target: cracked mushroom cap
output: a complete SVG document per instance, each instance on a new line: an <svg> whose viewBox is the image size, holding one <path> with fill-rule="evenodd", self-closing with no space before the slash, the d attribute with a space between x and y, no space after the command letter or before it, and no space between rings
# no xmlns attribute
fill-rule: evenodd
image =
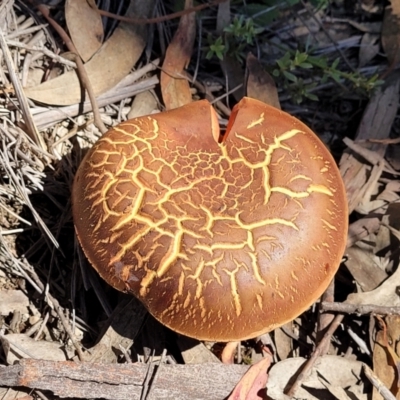
<svg viewBox="0 0 400 400"><path fill-rule="evenodd" d="M216 113L208 101L198 101L174 110L127 121L108 131L89 151L77 172L73 188L73 214L77 235L84 251L92 265L109 284L121 291L131 293L141 300L151 314L162 323L179 333L203 340L230 341L251 338L271 330L295 318L320 297L337 271L345 247L347 231L347 204L344 187L337 166L325 146L310 129L294 117L254 99L244 98L234 108L226 131L221 140Z"/></svg>

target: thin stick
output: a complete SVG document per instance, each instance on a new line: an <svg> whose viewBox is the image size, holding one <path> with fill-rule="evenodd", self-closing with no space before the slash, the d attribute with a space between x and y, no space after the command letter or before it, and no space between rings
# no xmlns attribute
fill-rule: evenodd
<svg viewBox="0 0 400 400"><path fill-rule="evenodd" d="M21 108L27 133L34 143L38 146L44 151L47 151L47 147L43 137L39 134L33 121L28 102L22 87L21 81L18 77L13 64L12 57L2 31L0 29L0 45L10 78L12 82L15 92L19 101L20 108Z"/></svg>
<svg viewBox="0 0 400 400"><path fill-rule="evenodd" d="M354 304L334 302L322 302L320 306L322 311L329 311L342 313L347 314L354 314L363 315L368 314L391 315L400 315L400 307L381 306L370 304Z"/></svg>
<svg viewBox="0 0 400 400"><path fill-rule="evenodd" d="M321 308L319 308L318 320L317 327L316 343L318 344L322 338L329 326L332 322L334 318L334 314L327 312L322 312ZM321 300L324 302L334 302L334 293L335 283L333 278L330 284L322 296ZM327 354L329 350L330 342L327 342L326 347L321 350L321 356Z"/></svg>
<svg viewBox="0 0 400 400"><path fill-rule="evenodd" d="M228 0L215 0L211 3L198 5L181 11L166 15L158 17L146 19L147 18L134 18L122 16L105 11L97 8L94 0L87 0L89 5L97 11L100 15L118 20L124 22L135 24L152 24L164 22L173 19L181 17L190 13L197 12L204 9L217 5Z"/></svg>
<svg viewBox="0 0 400 400"><path fill-rule="evenodd" d="M286 394L290 397L294 397L297 390L301 385L303 381L307 376L312 368L320 355L322 351L330 341L331 337L335 331L341 323L345 315L337 315L332 322L332 323L322 339L317 346L309 360L305 363L302 370L295 381L287 392Z"/></svg>
<svg viewBox="0 0 400 400"><path fill-rule="evenodd" d="M63 28L51 17L48 7L42 4L36 6L43 16L56 31L65 43L70 52L73 53L77 67L77 72L83 87L85 88L88 94L92 107L94 116L94 120L95 124L99 130L104 134L107 130L101 118L96 98L91 85L90 81L83 63L75 46L70 38Z"/></svg>
<svg viewBox="0 0 400 400"><path fill-rule="evenodd" d="M319 26L326 36L332 43L336 50L341 56L351 71L355 72L355 70L346 56L342 50L337 44L336 42L325 27L315 16L309 9L306 4L304 0L300 0L303 6L307 12L311 17Z"/></svg>
<svg viewBox="0 0 400 400"><path fill-rule="evenodd" d="M365 364L363 364L363 369L365 374L368 379L373 385L385 400L396 400L396 398L371 369Z"/></svg>

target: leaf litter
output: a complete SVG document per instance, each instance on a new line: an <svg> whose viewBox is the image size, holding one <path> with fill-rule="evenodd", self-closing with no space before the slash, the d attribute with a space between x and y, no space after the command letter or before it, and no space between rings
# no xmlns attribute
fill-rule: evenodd
<svg viewBox="0 0 400 400"><path fill-rule="evenodd" d="M108 128L132 116L161 111L195 99L207 98L215 104L222 126L241 91L294 114L320 134L338 162L346 187L350 210L349 242L340 270L322 302L288 324L268 334L224 349L224 344L200 342L173 334L153 320L136 300L111 290L89 267L74 236L69 197L74 174L86 150L102 135L91 114L93 103L84 99L73 61L54 30L45 23L33 6L8 0L0 4L1 71L0 126L0 398L42 398L67 397L73 392L76 398L102 397L111 398L161 398L161 393L177 398L237 398L366 399L399 398L399 313L400 171L397 109L399 100L398 54L400 39L398 24L400 2L392 0L385 10L379 1L365 0L346 5L342 2L293 1L290 8L286 2L276 0L270 9L251 2L214 1L192 14L168 2L125 1L122 10L108 9L136 18L136 23L100 24L100 13L87 2L70 0L49 11L66 28L81 57L89 78L89 83L96 96L101 118ZM241 15L252 15L261 33L240 53L230 53L232 42L221 58L205 59L206 49L219 35L231 41L230 33L242 34L236 22ZM326 74L312 78L290 61L295 49L312 48L314 70L321 64ZM345 85L360 83L358 74L380 75L384 82L369 93L350 90ZM68 380L79 360L107 364L107 374L100 373L102 364L93 364L78 380ZM131 384L134 374L144 374L134 389ZM106 390L107 381L115 385L112 394ZM43 377L40 382L30 379L33 373ZM179 21L164 16L178 12ZM337 60L343 75L332 67ZM188 0L185 8L194 7Z"/></svg>

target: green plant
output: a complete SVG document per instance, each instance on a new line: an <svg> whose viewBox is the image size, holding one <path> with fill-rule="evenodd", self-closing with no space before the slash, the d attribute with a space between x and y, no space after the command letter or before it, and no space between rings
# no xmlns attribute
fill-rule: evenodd
<svg viewBox="0 0 400 400"><path fill-rule="evenodd" d="M369 95L371 91L383 82L378 79L378 75L367 77L357 71L353 72L344 72L339 69L340 58L336 59L330 64L327 58L322 56L311 56L307 52L293 51L287 51L281 58L276 61L276 66L271 73L281 81L277 84L287 90L291 94L292 100L296 103L301 103L306 98L316 101L319 99L312 91L318 84L323 84L331 80L342 86L349 87L348 82L353 89L364 95ZM313 73L309 74L309 69L313 69Z"/></svg>
<svg viewBox="0 0 400 400"><path fill-rule="evenodd" d="M264 30L255 26L253 19L244 17L242 14L239 17L235 17L231 24L225 28L223 36L219 36L214 40L211 35L208 37L209 49L206 55L206 59L211 59L214 55L222 60L225 55L232 56L241 61L244 59L244 52L247 46L252 46L257 35L258 35Z"/></svg>

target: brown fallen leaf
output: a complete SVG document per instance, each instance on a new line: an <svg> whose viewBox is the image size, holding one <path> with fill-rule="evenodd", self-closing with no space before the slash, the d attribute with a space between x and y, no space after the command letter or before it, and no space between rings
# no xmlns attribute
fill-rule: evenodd
<svg viewBox="0 0 400 400"><path fill-rule="evenodd" d="M245 74L246 90L247 96L259 100L276 108L281 109L277 89L274 81L270 74L266 71L264 69L258 59L253 54L249 53L246 60L246 76Z"/></svg>
<svg viewBox="0 0 400 400"><path fill-rule="evenodd" d="M86 70L94 92L96 96L101 94L112 88L127 75L139 58L143 51L146 41L146 32L147 26L142 24L138 25L126 23L120 23L110 38L104 43L100 49L85 65ZM45 104L68 105L81 102L86 100L82 98L81 87L75 71L70 71L56 78L46 82L38 86L24 89L27 96L32 99ZM126 15L131 16L148 16L153 9L154 4L154 0L132 0L127 10Z"/></svg>
<svg viewBox="0 0 400 400"><path fill-rule="evenodd" d="M400 0L391 0L392 6L386 7L383 20L382 33L381 32L382 40L382 46L387 56L389 65L390 65L391 69L400 61Z"/></svg>
<svg viewBox="0 0 400 400"><path fill-rule="evenodd" d="M393 14L397 16L398 17L400 17L400 1L398 0L390 0L391 6L392 6Z"/></svg>
<svg viewBox="0 0 400 400"><path fill-rule="evenodd" d="M237 102L245 95L245 91L243 86L244 76L244 72L240 63L237 59L225 53L223 60L220 60L220 64L225 77L226 85L226 89L229 93L229 91L233 90L232 94ZM230 1L226 1L218 6L217 25L217 34L221 36L225 34L224 29L230 22L230 17L231 13L230 6Z"/></svg>
<svg viewBox="0 0 400 400"><path fill-rule="evenodd" d="M309 400L338 398L330 395L335 387L340 390L341 387L346 390L347 394L361 392L348 398L360 400L368 400L369 396L368 387L362 378L362 372L363 364L359 361L339 356L326 355L321 357L304 379L301 386L296 391L295 399ZM272 366L268 373L267 392L269 400L288 400L288 398L284 393L298 375L306 361L303 357L293 357L277 363ZM318 392L318 396L313 396Z"/></svg>
<svg viewBox="0 0 400 400"><path fill-rule="evenodd" d="M167 110L179 107L192 102L192 97L188 80L185 77L184 70L187 66L191 57L195 36L195 14L191 13L181 17L178 28L172 40L167 49L165 59L162 68L160 79L161 90L164 103ZM185 9L193 7L193 0L185 0Z"/></svg>
<svg viewBox="0 0 400 400"><path fill-rule="evenodd" d="M380 47L379 42L380 35L376 33L372 33L366 32L362 37L360 45L359 53L358 57L359 61L359 68L360 68L368 64L379 52Z"/></svg>
<svg viewBox="0 0 400 400"><path fill-rule="evenodd" d="M383 383L396 397L396 399L400 399L399 380L399 376L400 360L399 356L400 352L399 338L400 334L400 316L396 315L386 316L385 320L377 316L381 330L377 333L375 343L373 354L373 358L374 372ZM381 400L384 398L374 389L372 400Z"/></svg>
<svg viewBox="0 0 400 400"><path fill-rule="evenodd" d="M394 273L379 286L373 290L367 291L368 292L353 293L348 296L346 303L355 304L372 304L380 306L400 306L400 299L397 293L399 283L400 279L400 267Z"/></svg>
<svg viewBox="0 0 400 400"><path fill-rule="evenodd" d="M233 342L228 342L225 346L221 354L221 359L224 364L232 364L234 363L234 359L238 349L238 346L240 342L235 341Z"/></svg>
<svg viewBox="0 0 400 400"><path fill-rule="evenodd" d="M87 61L98 51L102 44L104 34L101 16L96 10L91 7L86 0L67 0L65 6L65 16L68 29L71 38L83 62Z"/></svg>
<svg viewBox="0 0 400 400"><path fill-rule="evenodd" d="M386 273L376 265L376 261L371 253L363 249L356 246L346 249L346 259L345 264L352 276L354 280L364 292L368 293L378 287L387 277Z"/></svg>
<svg viewBox="0 0 400 400"><path fill-rule="evenodd" d="M399 101L399 93L400 79L398 75L394 75L387 80L384 86L375 91L368 104L365 110L356 135L357 146L360 150L353 146L352 151L348 151L344 152L340 161L340 170L345 184L349 207L349 214L354 210L364 201L364 186L367 181L370 174L370 167L364 160L359 158L354 152L357 153L374 166L378 162L366 158L362 151L364 149L374 154L376 161L378 156L382 159L385 154L387 146L381 143L370 143L369 139L378 139L382 140L388 138L395 118ZM349 142L345 139L346 143L349 147Z"/></svg>
<svg viewBox="0 0 400 400"><path fill-rule="evenodd" d="M212 351L208 349L204 343L192 338L187 337L180 334L177 340L177 344L183 359L185 365L190 364L218 363L220 363L220 361L217 357Z"/></svg>
<svg viewBox="0 0 400 400"><path fill-rule="evenodd" d="M28 358L57 361L64 361L69 358L73 357L73 352L69 350L66 351L60 343L41 340L37 341L24 334L9 334L1 336L0 341L6 358L7 364L12 365L19 361L22 358Z"/></svg>
<svg viewBox="0 0 400 400"><path fill-rule="evenodd" d="M228 398L228 400L248 400L267 399L266 390L266 385L268 378L267 370L271 364L272 360L272 356L268 353L266 357L257 363L251 366L249 370L245 374L240 381L236 386Z"/></svg>

